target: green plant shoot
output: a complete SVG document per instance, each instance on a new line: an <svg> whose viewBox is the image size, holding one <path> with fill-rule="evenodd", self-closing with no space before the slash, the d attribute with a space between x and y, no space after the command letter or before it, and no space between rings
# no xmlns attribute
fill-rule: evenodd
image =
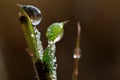
<svg viewBox="0 0 120 80"><path fill-rule="evenodd" d="M20 18L20 23L21 21L23 31L25 36L25 38L27 42L28 48L27 50L28 52L32 57L33 64L36 65L37 62L36 70L37 68L38 75L40 79L40 80L44 79L42 80L57 80L56 69L57 67L55 54L56 50L56 46L55 43L59 41L63 36L64 32L63 28L64 24L68 22L68 21L61 22L57 23L54 23L49 26L47 30L46 35L48 39L48 45L44 52L43 50L42 43L40 40L40 32L37 30L36 25L38 25L40 22L42 18L41 17L41 13L38 8L35 7L31 5L23 5L17 4L20 8L21 9L21 13L19 14ZM38 68L42 67L41 68L41 69ZM38 71L39 70L41 71Z"/></svg>
<svg viewBox="0 0 120 80"><path fill-rule="evenodd" d="M64 30L63 29L64 24L68 22L69 21L63 21L65 22L54 23L49 26L47 30L46 35L48 39L48 45L45 51L44 50L43 59L43 63L44 61L47 66L50 72L50 76L51 76L53 80L57 80L56 69L57 67L55 54L56 48L55 43L57 42L62 38Z"/></svg>
<svg viewBox="0 0 120 80"><path fill-rule="evenodd" d="M34 63L35 62L36 62L37 59L40 59L40 55L38 53L37 49L37 45L35 33L34 28L31 22L31 19L30 18L24 10L25 9L22 9L21 5L18 4L19 8L20 6L21 12L19 15L20 16L20 20L22 27L25 37L28 47L28 49L27 50L30 55L34 57L32 57Z"/></svg>

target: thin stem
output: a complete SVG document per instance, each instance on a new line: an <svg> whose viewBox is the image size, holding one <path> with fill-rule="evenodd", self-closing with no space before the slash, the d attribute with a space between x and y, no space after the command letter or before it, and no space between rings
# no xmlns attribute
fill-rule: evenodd
<svg viewBox="0 0 120 80"><path fill-rule="evenodd" d="M37 67L34 63L33 65L35 73L36 78L35 76L35 78L38 80L40 80L40 77L38 73Z"/></svg>
<svg viewBox="0 0 120 80"><path fill-rule="evenodd" d="M80 27L80 23L78 21L77 25L78 29L77 36L76 46L75 51L73 55L74 61L74 69L72 77L72 80L78 80L78 68L80 56L80 45L79 47L80 43L80 31L81 31Z"/></svg>

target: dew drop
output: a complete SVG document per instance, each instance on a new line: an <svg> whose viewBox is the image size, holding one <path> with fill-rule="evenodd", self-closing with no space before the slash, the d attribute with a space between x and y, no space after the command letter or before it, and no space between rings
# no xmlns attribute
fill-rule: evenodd
<svg viewBox="0 0 120 80"><path fill-rule="evenodd" d="M80 50L81 52L80 48L76 48L74 52L73 57L75 59L80 59L81 57Z"/></svg>
<svg viewBox="0 0 120 80"><path fill-rule="evenodd" d="M51 48L52 51L55 51L56 48L54 43Z"/></svg>
<svg viewBox="0 0 120 80"><path fill-rule="evenodd" d="M54 43L58 42L63 36L63 32L61 32L56 38L54 41Z"/></svg>
<svg viewBox="0 0 120 80"><path fill-rule="evenodd" d="M54 64L57 60L56 59L56 56L53 60Z"/></svg>
<svg viewBox="0 0 120 80"><path fill-rule="evenodd" d="M36 7L31 5L22 5L18 4L21 8L22 6L22 8L27 14L30 18L33 26L37 26L39 23L40 25L40 23L42 19L41 11Z"/></svg>
<svg viewBox="0 0 120 80"><path fill-rule="evenodd" d="M43 51L42 42L40 40L40 36L41 34L35 26L34 29L36 35L34 36L36 36L37 48L38 52L40 56L41 61L43 57Z"/></svg>
<svg viewBox="0 0 120 80"><path fill-rule="evenodd" d="M34 34L31 34L31 37L34 37Z"/></svg>
<svg viewBox="0 0 120 80"><path fill-rule="evenodd" d="M77 54L74 54L73 57L75 59L80 59L81 56Z"/></svg>
<svg viewBox="0 0 120 80"><path fill-rule="evenodd" d="M54 44L54 42L52 41L48 41L49 44L51 44L47 46L50 46L52 44Z"/></svg>

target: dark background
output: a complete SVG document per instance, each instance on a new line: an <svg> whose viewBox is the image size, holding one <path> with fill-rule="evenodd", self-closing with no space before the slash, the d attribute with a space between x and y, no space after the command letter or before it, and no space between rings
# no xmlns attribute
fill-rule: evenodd
<svg viewBox="0 0 120 80"><path fill-rule="evenodd" d="M61 41L57 43L57 51L56 53L58 65L57 71L58 75L58 80L71 80L71 77L73 69L73 57L72 57L75 46L76 37L77 29L77 21L80 21L82 30L81 33L81 45L81 52L82 56L80 60L79 67L79 80L120 80L120 36L119 38L120 32L120 1L118 0L0 0L0 80L35 80L34 75L31 59L28 55L25 50L27 47L20 23L19 22L18 15L19 9L16 5L16 3L25 4L31 4L38 7L41 11L43 16L43 19L41 23L38 28L41 31L42 35L42 41L45 48L47 45L47 38L45 37L45 33L47 28L51 23L56 22L67 20L69 19L70 21L69 23L65 25L65 32L64 36Z"/></svg>

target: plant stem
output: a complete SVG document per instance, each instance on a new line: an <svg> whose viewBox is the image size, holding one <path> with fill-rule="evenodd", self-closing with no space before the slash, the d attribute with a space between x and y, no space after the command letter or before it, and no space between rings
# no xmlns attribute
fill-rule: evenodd
<svg viewBox="0 0 120 80"><path fill-rule="evenodd" d="M78 80L78 70L79 60L81 55L80 54L80 45L79 47L80 43L80 30L81 32L80 27L80 23L78 21L77 25L78 29L77 36L76 46L75 51L73 55L74 61L74 69L72 77L72 80Z"/></svg>
<svg viewBox="0 0 120 80"><path fill-rule="evenodd" d="M47 67L49 70L49 74L51 79L48 80L57 80L56 67L57 69L56 59L55 55L56 47L54 42L48 41L48 46L45 51L44 54L43 58L43 62L47 65Z"/></svg>

